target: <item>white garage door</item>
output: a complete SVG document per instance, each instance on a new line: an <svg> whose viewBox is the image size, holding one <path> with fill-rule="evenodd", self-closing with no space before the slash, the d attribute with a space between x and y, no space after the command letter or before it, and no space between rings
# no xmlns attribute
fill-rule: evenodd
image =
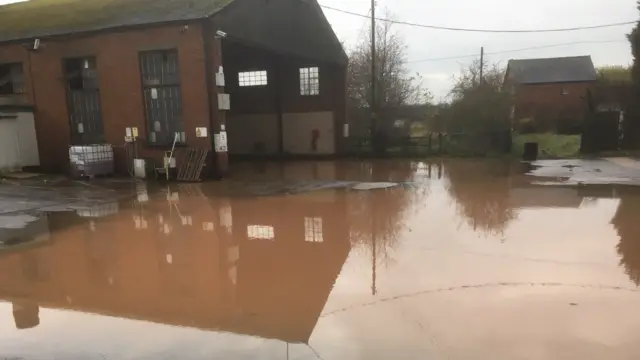
<svg viewBox="0 0 640 360"><path fill-rule="evenodd" d="M39 158L33 114L29 112L0 112L0 171L6 171L18 169L25 166L39 166Z"/></svg>

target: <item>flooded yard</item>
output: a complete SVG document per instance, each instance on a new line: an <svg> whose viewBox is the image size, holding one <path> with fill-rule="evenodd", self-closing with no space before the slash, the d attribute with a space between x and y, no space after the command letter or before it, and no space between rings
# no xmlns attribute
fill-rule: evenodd
<svg viewBox="0 0 640 360"><path fill-rule="evenodd" d="M523 164L476 160L451 160L430 162L395 160L367 162L311 162L236 166L233 179L217 183L156 185L133 183L113 189L80 185L67 190L0 185L0 359L366 359L636 359L640 349L640 188L621 185L550 185L524 174L529 170Z"/></svg>

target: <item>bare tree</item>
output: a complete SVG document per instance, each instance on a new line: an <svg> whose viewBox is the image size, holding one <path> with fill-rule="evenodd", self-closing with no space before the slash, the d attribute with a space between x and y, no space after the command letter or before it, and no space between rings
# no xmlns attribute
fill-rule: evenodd
<svg viewBox="0 0 640 360"><path fill-rule="evenodd" d="M465 97L473 93L478 92L489 93L487 92L499 93L501 92L505 74L505 70L497 63L490 64L486 62L482 65L479 59L476 59L468 66L461 69L461 73L454 79L454 84L449 95L453 102L465 100ZM481 66L483 76L480 80Z"/></svg>
<svg viewBox="0 0 640 360"><path fill-rule="evenodd" d="M391 109L406 105L427 103L430 98L428 91L423 87L419 74L412 75L407 66L407 47L404 40L393 28L393 24L386 21L379 21L376 30L376 69L375 73L376 89L376 105L378 110ZM349 105L351 109L372 109L371 87L372 81L372 65L371 38L370 34L362 37L357 45L349 51L348 86Z"/></svg>

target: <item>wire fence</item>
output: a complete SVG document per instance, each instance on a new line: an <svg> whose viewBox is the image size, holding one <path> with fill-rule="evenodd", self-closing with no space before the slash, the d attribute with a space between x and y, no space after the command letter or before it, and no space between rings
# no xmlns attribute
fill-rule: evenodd
<svg viewBox="0 0 640 360"><path fill-rule="evenodd" d="M383 156L423 156L442 155L465 156L478 156L497 155L511 152L512 142L511 132L487 132L485 133L430 133L424 136L412 136L380 139L385 149ZM368 137L358 137L347 140L347 150L350 155L355 156L379 155L374 150L372 139Z"/></svg>

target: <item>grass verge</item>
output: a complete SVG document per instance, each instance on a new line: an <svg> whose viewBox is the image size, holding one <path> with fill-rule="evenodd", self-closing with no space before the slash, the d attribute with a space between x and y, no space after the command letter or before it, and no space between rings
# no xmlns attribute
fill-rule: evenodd
<svg viewBox="0 0 640 360"><path fill-rule="evenodd" d="M580 156L581 136L579 135L562 135L550 133L543 134L513 134L513 153L517 156L522 156L524 149L524 144L528 142L534 142L538 143L539 149L539 156L542 158L568 158Z"/></svg>

